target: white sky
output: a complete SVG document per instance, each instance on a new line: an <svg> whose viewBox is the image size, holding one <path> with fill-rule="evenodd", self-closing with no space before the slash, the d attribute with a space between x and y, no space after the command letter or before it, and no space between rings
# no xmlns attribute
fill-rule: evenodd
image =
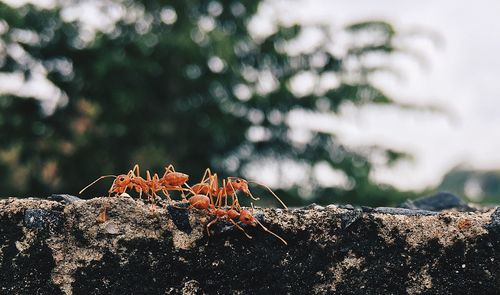
<svg viewBox="0 0 500 295"><path fill-rule="evenodd" d="M438 184L445 173L458 164L464 164L477 169L500 169L500 84L497 80L500 76L500 2L492 0L466 1L443 0L437 1L353 0L349 1L329 0L305 0L301 1L271 1L273 7L288 19L304 23L331 22L337 27L357 21L380 18L389 21L402 31L407 31L415 28L429 30L440 35L444 46L431 46L425 43L419 46L429 62L428 67L420 67L416 62L400 61L398 65L405 75L404 81L382 77L377 82L398 101L422 104L428 103L442 107L449 113L441 115L428 112L413 114L372 107L347 115L345 120L339 121L334 127L345 141L352 145L375 143L400 148L414 154L415 162L401 164L390 170L385 169L377 171L375 178L403 189L418 189Z"/></svg>

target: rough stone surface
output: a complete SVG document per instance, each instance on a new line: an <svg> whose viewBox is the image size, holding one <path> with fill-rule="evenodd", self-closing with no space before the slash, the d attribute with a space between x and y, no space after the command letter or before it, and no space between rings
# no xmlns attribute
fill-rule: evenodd
<svg viewBox="0 0 500 295"><path fill-rule="evenodd" d="M403 208L414 209L419 209L431 211L439 211L452 208L459 209L463 211L471 211L472 209L462 200L457 196L451 193L447 192L439 192L430 196L420 198L413 200L408 200L399 206Z"/></svg>
<svg viewBox="0 0 500 295"><path fill-rule="evenodd" d="M59 201L31 199L9 199L0 201L0 294L323 294L327 293L350 294L500 294L500 208L480 209L473 212L461 212L453 209L439 212L432 212L425 209L364 208L360 209L350 206L310 206L306 209L256 209L256 214L263 224L288 241L288 246L259 228L243 227L254 239L247 239L243 233L229 224L221 222L212 227L209 237L204 227L213 217L196 210L186 210L163 206L153 209L140 201L129 198L100 198L85 200L63 198ZM96 219L103 206L107 206L108 220L100 224Z"/></svg>

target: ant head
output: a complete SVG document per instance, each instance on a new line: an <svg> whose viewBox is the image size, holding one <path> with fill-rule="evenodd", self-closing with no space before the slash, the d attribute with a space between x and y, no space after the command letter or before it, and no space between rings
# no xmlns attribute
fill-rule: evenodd
<svg viewBox="0 0 500 295"><path fill-rule="evenodd" d="M130 182L131 180L129 176L127 175L122 174L117 176L114 182L115 185L120 187L125 186L127 186Z"/></svg>
<svg viewBox="0 0 500 295"><path fill-rule="evenodd" d="M239 220L243 223L248 225L255 226L257 225L257 221L256 220L250 211L246 210L241 210Z"/></svg>
<svg viewBox="0 0 500 295"><path fill-rule="evenodd" d="M241 178L234 178L230 180L231 184L236 190L240 190L244 193L248 195L250 194L250 192L248 186L248 182L245 180Z"/></svg>

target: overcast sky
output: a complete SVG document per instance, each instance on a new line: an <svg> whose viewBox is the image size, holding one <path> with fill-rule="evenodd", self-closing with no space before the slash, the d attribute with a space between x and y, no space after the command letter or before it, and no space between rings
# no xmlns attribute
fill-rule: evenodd
<svg viewBox="0 0 500 295"><path fill-rule="evenodd" d="M301 1L270 1L272 7L288 20L292 19L304 23L330 22L337 26L368 19L383 19L389 21L402 31L408 31L416 28L433 31L441 37L442 41L435 44L431 42L416 44L428 59L428 66L423 67L414 62L404 61L398 64L406 75L404 81L385 78L376 80L382 87L400 101L421 104L430 103L444 108L448 114L442 115L428 112L413 114L371 107L348 115L336 128L346 142L355 145L374 143L396 147L413 153L416 159L414 163L403 163L390 170L381 170L376 173L376 178L404 189L416 189L438 184L445 173L458 164L464 164L477 169L500 169L500 93L500 46L500 2L492 0L466 1L443 0L439 1L425 0L420 1L360 0L343 1L321 0L305 0Z"/></svg>

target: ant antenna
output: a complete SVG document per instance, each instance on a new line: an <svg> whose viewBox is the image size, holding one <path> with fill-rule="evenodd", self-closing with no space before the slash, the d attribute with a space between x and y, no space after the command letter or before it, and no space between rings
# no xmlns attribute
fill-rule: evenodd
<svg viewBox="0 0 500 295"><path fill-rule="evenodd" d="M253 219L261 226L263 230L269 233L277 238L281 241L286 245L288 245L288 243L281 237L275 233L271 231L266 227L256 218ZM254 209L253 203L251 203L252 209L252 213Z"/></svg>
<svg viewBox="0 0 500 295"><path fill-rule="evenodd" d="M234 195L232 195L232 199L233 203L232 205L234 205L236 199L237 202L238 198L236 192L236 191L230 180L228 180L228 184L231 188L234 193ZM226 193L226 208L227 206L227 191ZM223 183L224 189L225 191L225 186ZM239 203L238 201L238 205L239 207ZM253 197L252 198L253 200Z"/></svg>
<svg viewBox="0 0 500 295"><path fill-rule="evenodd" d="M112 175L104 175L106 176L102 176L98 178L88 185L82 189L79 193L80 194L88 188L100 180L104 178L115 177L115 178L118 176Z"/></svg>
<svg viewBox="0 0 500 295"><path fill-rule="evenodd" d="M280 203L285 209L289 209L288 208L280 198L267 186L261 183L254 181L248 181L249 183L253 183L261 186L267 189Z"/></svg>

